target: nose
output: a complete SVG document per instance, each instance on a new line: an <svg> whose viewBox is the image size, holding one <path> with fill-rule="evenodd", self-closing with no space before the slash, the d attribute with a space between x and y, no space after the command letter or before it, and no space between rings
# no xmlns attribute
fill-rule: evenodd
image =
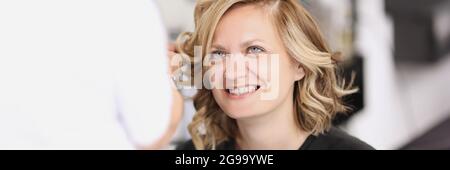
<svg viewBox="0 0 450 170"><path fill-rule="evenodd" d="M230 81L235 81L241 79L245 79L246 75L247 77L248 69L248 64L247 64L245 56L239 53L238 54L234 54L227 58L225 64L225 78Z"/></svg>

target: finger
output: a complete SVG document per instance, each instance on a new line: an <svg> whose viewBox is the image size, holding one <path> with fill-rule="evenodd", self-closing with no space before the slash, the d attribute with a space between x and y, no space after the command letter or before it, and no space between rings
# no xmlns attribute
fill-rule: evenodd
<svg viewBox="0 0 450 170"><path fill-rule="evenodd" d="M169 43L168 46L168 50L174 52L176 52L176 47L175 43Z"/></svg>

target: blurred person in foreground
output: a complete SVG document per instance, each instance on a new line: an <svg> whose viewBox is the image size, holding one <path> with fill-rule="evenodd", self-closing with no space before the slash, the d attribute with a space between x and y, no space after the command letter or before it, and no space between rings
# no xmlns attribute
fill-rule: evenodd
<svg viewBox="0 0 450 170"><path fill-rule="evenodd" d="M0 149L160 149L166 145L171 134L169 126L173 126L178 118L170 119L173 96L167 66L166 35L157 10L152 1L104 0L89 0L67 1L44 0L40 1L26 0L0 1Z"/></svg>

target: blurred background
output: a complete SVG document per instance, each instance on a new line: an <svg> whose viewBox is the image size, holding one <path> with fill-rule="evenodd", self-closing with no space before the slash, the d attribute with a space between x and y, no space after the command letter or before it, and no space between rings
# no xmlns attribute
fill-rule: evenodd
<svg viewBox="0 0 450 170"><path fill-rule="evenodd" d="M347 116L337 117L334 123L351 134L365 141L378 149L450 149L450 0L301 0L303 4L314 16L318 20L324 34L333 50L342 52L346 60L341 64L344 76L350 76L351 72L356 72L356 85L360 88L360 92L344 99L354 108L352 113ZM170 38L173 42L181 31L194 31L193 15L195 0L156 0L162 14ZM190 138L187 127L195 111L190 98L195 94L195 90L186 89L181 91L185 99L183 111L182 122L172 140L169 150L177 144Z"/></svg>

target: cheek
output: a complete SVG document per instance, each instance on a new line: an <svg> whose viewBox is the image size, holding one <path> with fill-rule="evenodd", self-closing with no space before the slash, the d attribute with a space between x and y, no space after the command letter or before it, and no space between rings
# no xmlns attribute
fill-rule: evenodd
<svg viewBox="0 0 450 170"><path fill-rule="evenodd" d="M280 71L279 74L279 79L280 87L284 87L293 85L296 80L296 70L292 68L293 67L289 64L284 64L286 65L281 65Z"/></svg>
<svg viewBox="0 0 450 170"><path fill-rule="evenodd" d="M215 99L216 103L220 105L220 104L224 102L225 98L224 99L224 95L220 89L214 89L210 90L212 91L213 98Z"/></svg>
<svg viewBox="0 0 450 170"><path fill-rule="evenodd" d="M268 83L270 87L274 87L279 89L269 89L272 90L280 90L287 89L295 83L296 79L296 73L295 64L291 61L289 57L285 55L281 55L283 56L278 56L270 58L263 58L258 66L258 77L264 82Z"/></svg>
<svg viewBox="0 0 450 170"><path fill-rule="evenodd" d="M203 80L202 80L203 82L206 87L205 88L213 90L216 89L224 89L224 71L222 66L220 65L216 65L206 68L206 70L204 74Z"/></svg>
<svg viewBox="0 0 450 170"><path fill-rule="evenodd" d="M300 74L302 74L299 71L297 62L292 58L289 56L283 56L281 57L280 58L280 75L279 73L280 81L280 85L283 89L287 89L294 86L295 83L298 79Z"/></svg>

